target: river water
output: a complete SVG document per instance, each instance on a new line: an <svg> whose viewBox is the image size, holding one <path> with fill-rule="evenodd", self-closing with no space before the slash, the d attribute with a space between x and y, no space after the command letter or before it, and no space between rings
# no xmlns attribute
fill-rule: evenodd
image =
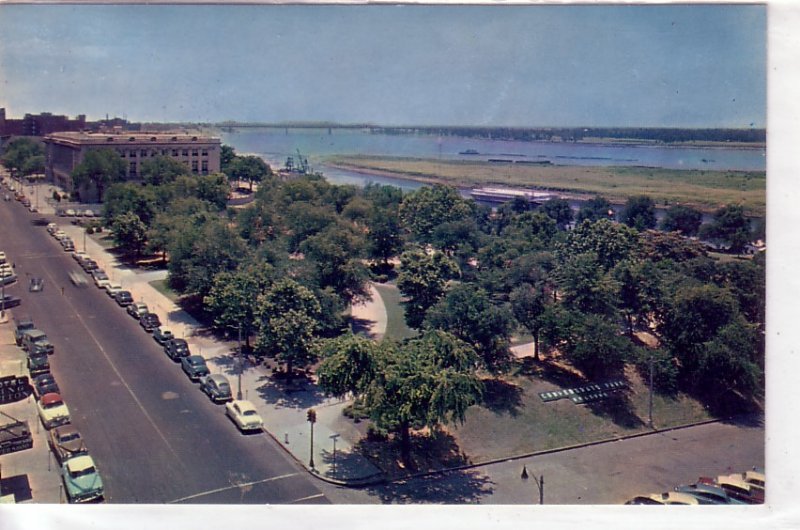
<svg viewBox="0 0 800 530"><path fill-rule="evenodd" d="M414 157L448 160L468 160L485 161L490 158L526 162L538 162L547 161L555 165L612 166L643 166L674 169L738 170L766 171L766 150L762 148L742 149L720 147L702 148L571 143L488 140L447 136L441 137L430 135L391 135L356 129L312 129L258 128L254 129L235 129L219 133L223 143L233 146L237 153L255 154L261 156L274 168L282 168L288 156L297 156L298 151L307 158L313 170L322 172L329 181L338 184L364 185L369 182L394 185L406 189L417 189L421 184L404 179L396 179L331 168L324 164L325 157L333 155L372 155Z"/></svg>

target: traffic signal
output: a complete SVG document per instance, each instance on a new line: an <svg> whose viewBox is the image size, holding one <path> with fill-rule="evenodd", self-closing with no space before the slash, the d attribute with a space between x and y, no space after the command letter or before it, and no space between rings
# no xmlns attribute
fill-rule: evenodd
<svg viewBox="0 0 800 530"><path fill-rule="evenodd" d="M307 412L307 421L313 424L314 423L316 422L316 411L313 409L309 409Z"/></svg>

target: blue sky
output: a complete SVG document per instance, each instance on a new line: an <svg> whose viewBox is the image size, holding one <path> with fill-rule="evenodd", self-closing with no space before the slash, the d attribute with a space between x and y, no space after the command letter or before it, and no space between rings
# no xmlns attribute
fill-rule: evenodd
<svg viewBox="0 0 800 530"><path fill-rule="evenodd" d="M604 126L765 127L766 117L766 7L742 5L596 6L356 6L0 5L0 103L11 117L42 111L99 118L108 113L139 121L334 121L351 123L540 126Z"/></svg>

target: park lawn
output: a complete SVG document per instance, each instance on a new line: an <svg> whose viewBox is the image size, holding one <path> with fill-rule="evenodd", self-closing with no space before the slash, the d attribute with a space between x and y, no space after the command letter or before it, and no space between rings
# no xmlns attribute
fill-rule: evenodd
<svg viewBox="0 0 800 530"><path fill-rule="evenodd" d="M356 156L336 156L325 161L332 166L400 177L430 183L442 183L460 187L471 187L489 185L532 187L570 194L593 195L599 193L613 202L622 203L632 196L649 195L658 205L684 204L709 213L726 204L742 204L750 215L763 216L766 211L766 173L755 171L730 171L678 170L642 167L606 167L500 164L476 161L449 161L413 158Z"/></svg>
<svg viewBox="0 0 800 530"><path fill-rule="evenodd" d="M378 292L382 299L387 313L387 324L384 338L390 338L400 340L413 337L417 335L416 331L406 325L403 307L401 303L401 294L395 284L386 283L384 284L377 283L372 284Z"/></svg>
<svg viewBox="0 0 800 530"><path fill-rule="evenodd" d="M446 427L471 463L477 463L629 435L648 431L648 388L632 368L626 374L630 383L629 392L612 406L612 402L578 405L567 399L545 403L538 397L539 392L562 389L539 370L499 378L500 383L488 383L489 399L487 404L470 407L463 425ZM704 421L711 418L701 403L681 394L675 400L655 393L654 402L654 424L658 429ZM579 381L563 387L580 386Z"/></svg>
<svg viewBox="0 0 800 530"><path fill-rule="evenodd" d="M174 303L178 303L180 296L177 292L170 288L166 279L161 280L155 280L148 283L153 287L159 292L164 295L168 298Z"/></svg>
<svg viewBox="0 0 800 530"><path fill-rule="evenodd" d="M116 244L112 235L108 231L98 233L96 232L86 236L91 238L100 245L106 250L115 248Z"/></svg>

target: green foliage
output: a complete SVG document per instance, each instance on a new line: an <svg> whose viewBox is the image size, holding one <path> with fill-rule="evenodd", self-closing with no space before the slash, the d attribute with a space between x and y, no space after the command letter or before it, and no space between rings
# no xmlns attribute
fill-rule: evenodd
<svg viewBox="0 0 800 530"><path fill-rule="evenodd" d="M434 231L437 227L445 223L460 221L471 218L475 210L475 202L462 199L456 188L440 185L422 187L410 193L403 198L399 208L400 219L404 227L409 230L419 242L431 242Z"/></svg>
<svg viewBox="0 0 800 530"><path fill-rule="evenodd" d="M564 353L569 361L591 379L622 375L623 364L632 359L634 352L632 343L626 338L619 334L617 325L612 321L600 315L592 314L584 314L574 319L564 349Z"/></svg>
<svg viewBox="0 0 800 530"><path fill-rule="evenodd" d="M726 245L731 252L739 253L743 251L746 245L751 241L750 222L745 215L743 206L731 204L723 207L716 211L714 215L714 221L702 226L700 232L700 236L718 243Z"/></svg>
<svg viewBox="0 0 800 530"><path fill-rule="evenodd" d="M369 230L367 236L367 252L369 257L376 260L379 260L385 264L388 260L402 251L404 242L401 236L401 228L398 215L392 211L380 210L376 208L369 217L368 224Z"/></svg>
<svg viewBox="0 0 800 530"><path fill-rule="evenodd" d="M510 295L510 301L513 313L518 323L525 327L533 336L534 344L534 358L539 360L539 352L540 334L545 324L546 310L552 298L545 291L544 283L540 282L535 286L528 284L523 284L513 290Z"/></svg>
<svg viewBox="0 0 800 530"><path fill-rule="evenodd" d="M587 252L571 256L560 266L557 272L557 280L562 292L564 305L571 310L587 313L610 316L615 312L616 296L618 285L609 274L604 271L594 252Z"/></svg>
<svg viewBox="0 0 800 530"><path fill-rule="evenodd" d="M494 306L485 291L468 284L462 284L456 286L427 312L424 324L426 328L442 330L452 334L473 347L480 357L483 366L492 371L497 372L504 370L510 360L508 342L512 324L512 317L507 309Z"/></svg>
<svg viewBox="0 0 800 530"><path fill-rule="evenodd" d="M635 325L647 327L650 323L651 318L663 295L659 270L654 266L652 262L639 260L624 260L617 264L611 272L611 276L617 284L619 289L617 294L618 306L628 326L628 333L632 336Z"/></svg>
<svg viewBox="0 0 800 530"><path fill-rule="evenodd" d="M406 251L400 258L401 266L396 285L406 298L404 303L406 321L409 326L416 329L421 327L427 311L444 296L447 281L458 274L458 267L450 258L439 252L427 253L420 250Z"/></svg>
<svg viewBox="0 0 800 530"><path fill-rule="evenodd" d="M661 230L679 232L686 236L696 236L702 222L702 214L698 211L686 206L676 205L669 208L666 212L660 226Z"/></svg>
<svg viewBox="0 0 800 530"><path fill-rule="evenodd" d="M350 333L336 338L324 341L320 349L321 353L321 362L316 371L320 386L325 393L337 397L343 397L350 392L357 396L365 392L376 376L379 360L379 344L367 338Z"/></svg>
<svg viewBox="0 0 800 530"><path fill-rule="evenodd" d="M115 242L125 253L139 256L146 243L146 235L147 227L134 212L126 212L115 217L111 225L111 229Z"/></svg>
<svg viewBox="0 0 800 530"><path fill-rule="evenodd" d="M686 238L675 232L662 232L654 230L648 230L639 233L639 253L642 258L655 263L668 260L675 263L679 263L706 256L705 247L698 241Z"/></svg>
<svg viewBox="0 0 800 530"><path fill-rule="evenodd" d="M649 196L641 195L640 196L630 197L621 211L619 215L620 221L626 225L640 231L655 228L657 222L655 212L655 204Z"/></svg>
<svg viewBox="0 0 800 530"><path fill-rule="evenodd" d="M630 227L607 220L599 220L594 222L584 221L570 231L564 244L559 247L558 251L560 259L568 259L572 256L588 252L592 252L596 255L599 265L607 272L619 262L625 259L629 259L637 249L639 243L638 238L638 232Z"/></svg>
<svg viewBox="0 0 800 530"><path fill-rule="evenodd" d="M555 221L559 229L563 230L574 219L574 213L567 199L555 198L544 202L540 209L544 213Z"/></svg>
<svg viewBox="0 0 800 530"><path fill-rule="evenodd" d="M118 216L130 212L134 214L147 226L151 224L156 214L157 209L155 195L152 189L131 183L118 183L110 186L103 202L103 214L106 224L111 225Z"/></svg>
<svg viewBox="0 0 800 530"><path fill-rule="evenodd" d="M230 167L236 157L235 151L233 147L228 145L223 144L221 147L220 157L220 161L221 171L227 175L231 177Z"/></svg>
<svg viewBox="0 0 800 530"><path fill-rule="evenodd" d="M586 221L594 222L600 220L608 220L614 217L610 202L606 199L598 195L582 204L576 217L576 224L580 224Z"/></svg>
<svg viewBox="0 0 800 530"><path fill-rule="evenodd" d="M249 337L254 327L256 310L259 296L267 291L273 282L274 272L273 267L266 263L259 263L246 267L242 267L232 272L225 271L218 273L214 278L209 293L203 299L206 311L212 316L216 328L229 330L241 327L243 335L247 340L249 345Z"/></svg>
<svg viewBox="0 0 800 530"><path fill-rule="evenodd" d="M18 137L10 141L5 147L3 155L0 159L5 167L6 167L14 173L19 173L23 175L29 175L33 173L37 173L42 171L32 171L38 167L39 162L33 160L41 160L43 167L43 162L44 150L43 146L38 142L30 138Z"/></svg>
<svg viewBox="0 0 800 530"><path fill-rule="evenodd" d="M248 182L251 190L254 183L258 183L267 177L272 175L272 171L270 167L264 160L257 156L237 156L230 164L226 164L227 174L234 180Z"/></svg>
<svg viewBox="0 0 800 530"><path fill-rule="evenodd" d="M300 245L300 251L304 253L306 260L312 262L315 273L316 284L321 288L331 287L336 292L348 300L363 299L367 296L367 282L369 274L361 259L365 254L365 243L362 235L344 225L332 224L319 233L309 237Z"/></svg>
<svg viewBox="0 0 800 530"><path fill-rule="evenodd" d="M290 279L282 279L275 282L267 292L259 297L256 312L257 325L259 331L255 349L287 364L287 372L291 374L294 366L307 366L316 359L317 341L315 334L318 328L318 319L321 313L319 302L310 290Z"/></svg>
<svg viewBox="0 0 800 530"><path fill-rule="evenodd" d="M76 188L87 188L93 185L96 190L99 201L103 200L105 190L108 185L121 181L125 178L126 170L126 164L115 150L109 148L89 149L79 164L73 169L72 174L73 183Z"/></svg>
<svg viewBox="0 0 800 530"><path fill-rule="evenodd" d="M171 157L159 155L142 162L140 172L140 176L145 184L156 186L173 182L180 176L192 174L186 165Z"/></svg>

